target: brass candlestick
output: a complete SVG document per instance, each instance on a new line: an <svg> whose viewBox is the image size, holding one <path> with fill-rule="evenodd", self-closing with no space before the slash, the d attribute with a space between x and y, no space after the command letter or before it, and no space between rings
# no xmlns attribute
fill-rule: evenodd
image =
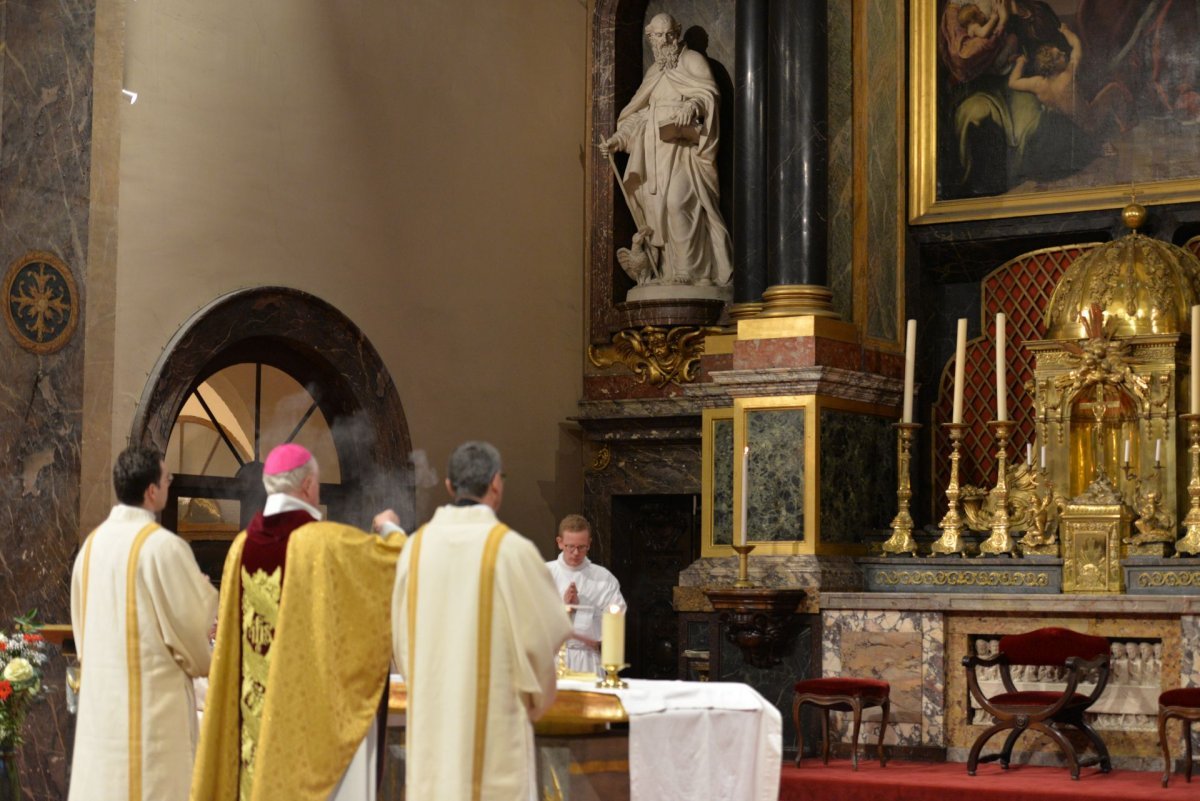
<svg viewBox="0 0 1200 801"><path fill-rule="evenodd" d="M919 548L912 534L914 523L909 511L909 502L911 498L910 467L912 441L921 424L909 423L896 423L898 442L897 468L898 472L898 511L891 524L892 535L882 546L883 555L907 553L916 556Z"/></svg>
<svg viewBox="0 0 1200 801"><path fill-rule="evenodd" d="M739 563L738 572L738 576L734 583L734 588L751 588L755 586L749 578L748 571L748 558L749 554L755 547L754 545L744 544L742 545L734 545L733 548L738 555Z"/></svg>
<svg viewBox="0 0 1200 801"><path fill-rule="evenodd" d="M931 553L948 555L957 553L966 556L966 547L962 541L963 527L959 506L960 489L959 480L959 466L961 445L967 426L960 423L950 423L943 426L948 432L952 446L950 480L946 492L948 510L939 524L942 534L931 546Z"/></svg>
<svg viewBox="0 0 1200 801"><path fill-rule="evenodd" d="M603 667L605 674L604 678L596 682L596 688L615 689L619 689L628 688L628 684L619 678L618 673L629 665L627 664L604 664Z"/></svg>
<svg viewBox="0 0 1200 801"><path fill-rule="evenodd" d="M991 493L995 501L990 535L980 546L980 554L994 556L1005 555L1012 556L1014 551L1014 542L1009 532L1007 465L1007 446L1012 423L1007 420L995 420L988 423L994 433L997 443L997 459L998 473L997 482Z"/></svg>
<svg viewBox="0 0 1200 801"><path fill-rule="evenodd" d="M1175 543L1175 556L1184 555L1195 555L1200 553L1200 414L1180 415L1180 419L1186 421L1188 428L1190 463L1190 478L1187 490L1190 502L1188 511L1183 521L1186 534Z"/></svg>

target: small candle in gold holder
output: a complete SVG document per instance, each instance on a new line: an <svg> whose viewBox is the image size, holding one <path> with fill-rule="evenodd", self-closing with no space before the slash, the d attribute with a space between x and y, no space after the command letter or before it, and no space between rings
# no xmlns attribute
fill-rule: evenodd
<svg viewBox="0 0 1200 801"><path fill-rule="evenodd" d="M625 610L617 604L612 604L604 611L602 619L601 652L601 663L606 676L597 683L596 687L609 688L619 688L628 687L627 683L619 679L618 672L628 665L624 662L625 642Z"/></svg>

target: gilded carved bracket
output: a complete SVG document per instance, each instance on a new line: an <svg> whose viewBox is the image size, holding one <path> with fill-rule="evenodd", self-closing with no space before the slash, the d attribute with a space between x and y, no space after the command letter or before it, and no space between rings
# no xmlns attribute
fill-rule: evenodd
<svg viewBox="0 0 1200 801"><path fill-rule="evenodd" d="M599 369L619 364L626 366L641 383L648 383L656 387L662 387L669 383L681 384L695 382L699 369L699 362L704 350L704 338L708 335L722 332L720 328L704 326L684 326L668 328L659 326L646 326L639 330L633 329L622 330L614 335L610 344L588 347L588 360Z"/></svg>

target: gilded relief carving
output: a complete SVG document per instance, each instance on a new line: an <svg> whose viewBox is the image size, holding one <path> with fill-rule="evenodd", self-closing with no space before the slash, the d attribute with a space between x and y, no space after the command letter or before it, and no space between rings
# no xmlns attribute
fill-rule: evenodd
<svg viewBox="0 0 1200 801"><path fill-rule="evenodd" d="M626 329L614 335L610 345L588 346L588 360L599 369L622 363L634 374L639 383L649 383L658 388L670 383L682 384L694 382L698 374L700 358L704 351L704 337L722 331L714 327L674 327L646 326L640 330Z"/></svg>

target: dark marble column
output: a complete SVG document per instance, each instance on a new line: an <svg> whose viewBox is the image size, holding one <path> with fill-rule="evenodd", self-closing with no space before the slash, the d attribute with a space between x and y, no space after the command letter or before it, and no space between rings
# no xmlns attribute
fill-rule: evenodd
<svg viewBox="0 0 1200 801"><path fill-rule="evenodd" d="M737 0L735 35L735 96L733 224L734 246L734 305L730 316L739 317L739 309L749 315L761 310L761 296L767 285L766 255L767 251L767 102L768 0Z"/></svg>
<svg viewBox="0 0 1200 801"><path fill-rule="evenodd" d="M828 173L827 98L827 0L770 0L768 14L769 35L767 115L769 120L767 148L768 259L765 315L820 314L834 317L827 285L827 177Z"/></svg>

